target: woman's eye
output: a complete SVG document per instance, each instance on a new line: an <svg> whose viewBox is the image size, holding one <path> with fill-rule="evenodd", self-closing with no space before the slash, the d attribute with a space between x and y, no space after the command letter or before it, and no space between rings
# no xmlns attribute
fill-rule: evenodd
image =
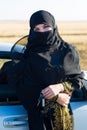
<svg viewBox="0 0 87 130"><path fill-rule="evenodd" d="M44 28L49 28L51 26L45 25Z"/></svg>
<svg viewBox="0 0 87 130"><path fill-rule="evenodd" d="M49 26L47 25L39 25L35 27L34 30L36 32L43 32L48 31L53 29Z"/></svg>
<svg viewBox="0 0 87 130"><path fill-rule="evenodd" d="M39 31L39 28L34 28L34 31Z"/></svg>

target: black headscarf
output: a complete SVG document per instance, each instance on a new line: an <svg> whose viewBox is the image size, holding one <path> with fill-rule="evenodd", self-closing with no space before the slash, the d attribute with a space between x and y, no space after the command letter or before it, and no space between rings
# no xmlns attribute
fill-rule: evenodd
<svg viewBox="0 0 87 130"><path fill-rule="evenodd" d="M62 39L58 33L58 30L56 25L55 20L53 16L53 15L46 11L42 10L41 10L39 11L38 11L33 14L32 15L30 19L30 29L28 43L26 48L27 48L25 52L25 54L26 56L28 52L33 48L40 47L38 48L42 47L47 48L49 46L53 46L51 45L56 46L54 45L58 46L59 44L62 40ZM36 32L35 33L34 28L37 24L38 25L41 24L45 24L51 27L52 29L52 30L44 32Z"/></svg>
<svg viewBox="0 0 87 130"><path fill-rule="evenodd" d="M24 55L24 57L29 57L29 53L31 55L30 53L33 52L37 54L40 52L41 53L45 52L46 54L48 53L46 56L47 61L48 60L50 59L49 63L50 62L54 67L56 65L59 69L61 72L61 76L63 71L63 74L65 71L65 75L73 74L77 74L81 72L80 70L79 59L79 55L76 49L71 45L63 41L58 32L58 30L53 15L46 11L42 10L41 10L32 14L31 18L30 19L30 29L28 43ZM52 29L52 30L44 32L36 32L34 31L34 27L40 24L45 24L53 28ZM42 54L42 58L45 58L45 54ZM61 69L62 67L62 71ZM52 53L54 54L51 54Z"/></svg>

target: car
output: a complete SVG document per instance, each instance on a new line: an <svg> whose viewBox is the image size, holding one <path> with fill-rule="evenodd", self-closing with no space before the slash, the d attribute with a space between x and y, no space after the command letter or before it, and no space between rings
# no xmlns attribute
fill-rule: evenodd
<svg viewBox="0 0 87 130"><path fill-rule="evenodd" d="M19 100L16 93L16 89L12 86L9 86L5 79L2 81L1 77L0 79L0 130L29 130L28 125L28 119L27 112ZM84 77L83 81L84 87L80 89L76 90L72 93L71 102L70 100L71 109L73 114L72 114L74 125L74 126L73 130L87 130L87 122L86 124L87 116L87 81L87 71L85 70L83 70ZM26 48L26 44L28 40L28 36L24 36L24 37L18 40L15 44L11 43L0 43L0 70L7 62L7 64L13 60L14 60L17 62L21 59Z"/></svg>

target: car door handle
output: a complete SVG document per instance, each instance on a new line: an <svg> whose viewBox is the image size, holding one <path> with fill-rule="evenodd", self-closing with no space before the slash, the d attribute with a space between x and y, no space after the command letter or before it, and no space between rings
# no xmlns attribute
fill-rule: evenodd
<svg viewBox="0 0 87 130"><path fill-rule="evenodd" d="M26 126L28 123L28 117L26 116L21 116L19 117L12 117L4 119L3 123L4 127L11 127L22 126Z"/></svg>

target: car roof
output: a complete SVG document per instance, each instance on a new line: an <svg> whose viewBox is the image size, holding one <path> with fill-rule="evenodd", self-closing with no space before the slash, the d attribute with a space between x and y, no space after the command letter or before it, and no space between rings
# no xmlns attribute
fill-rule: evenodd
<svg viewBox="0 0 87 130"><path fill-rule="evenodd" d="M0 58L8 58L12 59L12 57L15 58L21 57L20 56L18 56L23 54L26 47L23 45L16 44L10 43L0 43Z"/></svg>
<svg viewBox="0 0 87 130"><path fill-rule="evenodd" d="M11 47L12 48L14 44L10 43L0 43L0 51L11 51Z"/></svg>

